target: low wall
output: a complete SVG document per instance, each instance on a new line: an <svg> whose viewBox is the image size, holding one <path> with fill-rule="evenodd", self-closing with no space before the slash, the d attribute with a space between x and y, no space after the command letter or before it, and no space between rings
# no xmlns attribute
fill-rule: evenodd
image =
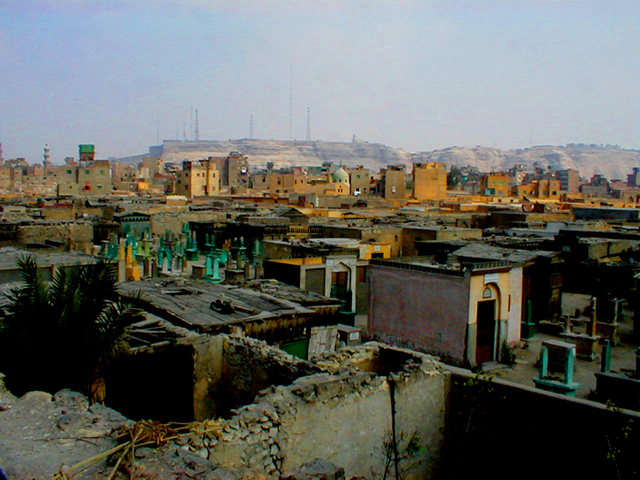
<svg viewBox="0 0 640 480"><path fill-rule="evenodd" d="M385 441L389 442L392 429L392 402L395 409L397 438L407 438L415 431L418 448L414 458L400 465L407 468L407 478L431 478L436 472L442 441L448 376L439 371L437 364L430 356L372 344L344 351L319 361L318 366L327 372L298 378L290 386L271 387L262 392L255 403L237 411L237 415L223 424L219 440L211 450L210 460L236 471L254 470L274 476L320 457L345 469L346 476L382 477L385 466ZM402 362L394 362L389 377L380 375L390 366L381 360L389 351L406 353ZM350 364L349 354L359 358ZM400 443L401 450L406 441Z"/></svg>
<svg viewBox="0 0 640 480"><path fill-rule="evenodd" d="M585 400L575 399L496 379L489 382L480 382L471 372L446 366L452 374L445 436L443 469L445 478L464 478L471 475L475 477L486 475L492 478L514 478L524 472L524 478L637 478L637 453L640 446L640 413L616 409Z"/></svg>

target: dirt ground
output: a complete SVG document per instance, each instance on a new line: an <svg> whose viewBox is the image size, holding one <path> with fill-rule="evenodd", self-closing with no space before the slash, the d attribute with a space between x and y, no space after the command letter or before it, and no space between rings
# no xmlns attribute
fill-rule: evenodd
<svg viewBox="0 0 640 480"><path fill-rule="evenodd" d="M541 333L537 333L535 337L522 343L522 348L515 348L516 364L512 367L498 368L490 370L490 374L506 380L534 387L533 378L538 376L537 360L539 356L542 342L549 339L562 340L562 338ZM636 354L637 345L632 343L633 318L633 311L625 307L624 312L624 320L621 326L621 342L612 349L612 372L630 372L635 370ZM577 394L577 398L589 399L590 394L596 390L596 379L594 373L600 371L600 359L591 362L577 359L574 380L580 384ZM589 304L590 299L588 295L564 293L562 304L563 314L571 316L578 307L581 311ZM573 329L575 333L583 333L584 328Z"/></svg>

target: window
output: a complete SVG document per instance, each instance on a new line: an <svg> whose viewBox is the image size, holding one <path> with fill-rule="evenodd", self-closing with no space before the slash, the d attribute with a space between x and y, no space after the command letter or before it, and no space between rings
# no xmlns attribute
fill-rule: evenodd
<svg viewBox="0 0 640 480"><path fill-rule="evenodd" d="M487 298L491 298L492 296L492 292L491 288L487 287L486 287L483 292L482 297L486 299Z"/></svg>
<svg viewBox="0 0 640 480"><path fill-rule="evenodd" d="M90 170L85 170L85 174L88 175L90 174Z"/></svg>
<svg viewBox="0 0 640 480"><path fill-rule="evenodd" d="M71 170L67 170L66 172L67 174L71 174L73 172Z"/></svg>

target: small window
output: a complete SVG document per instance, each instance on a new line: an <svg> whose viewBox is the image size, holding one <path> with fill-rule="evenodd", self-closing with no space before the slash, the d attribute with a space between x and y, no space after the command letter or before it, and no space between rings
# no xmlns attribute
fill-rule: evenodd
<svg viewBox="0 0 640 480"><path fill-rule="evenodd" d="M491 288L487 287L486 287L483 292L482 297L485 298L491 298L492 296L492 292Z"/></svg>
<svg viewBox="0 0 640 480"><path fill-rule="evenodd" d="M66 172L67 174L71 174L73 172L71 170L67 170Z"/></svg>
<svg viewBox="0 0 640 480"><path fill-rule="evenodd" d="M90 170L85 170L85 174L89 175L90 174Z"/></svg>

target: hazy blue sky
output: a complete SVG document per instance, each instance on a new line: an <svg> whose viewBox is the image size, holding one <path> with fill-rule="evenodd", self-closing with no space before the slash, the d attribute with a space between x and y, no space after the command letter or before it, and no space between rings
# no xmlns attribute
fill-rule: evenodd
<svg viewBox="0 0 640 480"><path fill-rule="evenodd" d="M76 155L78 143L94 143L99 157L141 154L156 141L158 118L160 139L182 138L183 123L190 137L190 106L199 109L200 139L224 139L248 137L250 114L253 118L256 138L289 139L290 70L293 64L293 138L306 138L306 109L310 106L312 139L348 142L353 136L413 151L434 149L454 145L511 147L527 147L532 134L533 144L616 143L629 148L640 148L640 0L384 1L112 0L0 0L0 137L6 158L25 156L30 162L41 161L44 142L49 142L54 162Z"/></svg>

